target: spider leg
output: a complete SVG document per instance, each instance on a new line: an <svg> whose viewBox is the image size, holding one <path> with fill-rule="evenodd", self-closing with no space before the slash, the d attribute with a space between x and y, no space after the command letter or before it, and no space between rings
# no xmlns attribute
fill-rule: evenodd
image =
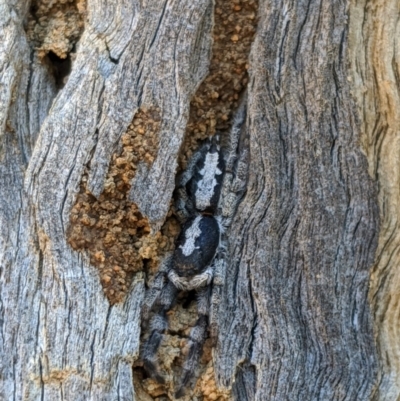
<svg viewBox="0 0 400 401"><path fill-rule="evenodd" d="M242 100L233 122L232 128L229 134L229 142L226 159L226 167L221 191L221 195L219 205L219 215L221 219L222 226L226 229L230 226L238 205L246 189L248 175L249 157L247 132L246 123L246 114L247 110L246 103L246 94Z"/></svg>
<svg viewBox="0 0 400 401"><path fill-rule="evenodd" d="M187 358L184 364L180 382L178 389L175 394L175 398L179 398L183 396L195 371L202 352L203 345L207 336L207 331L209 310L210 286L197 290L198 318L195 325L190 332L189 341L189 350Z"/></svg>
<svg viewBox="0 0 400 401"><path fill-rule="evenodd" d="M209 147L209 144L205 143L203 143L200 147L192 156L186 168L183 173L180 174L178 179L178 183L177 183L179 187L184 187L190 181L194 174L196 166L200 160L204 158L204 156L207 151Z"/></svg>
<svg viewBox="0 0 400 401"><path fill-rule="evenodd" d="M200 288L210 284L214 275L213 266L209 266L204 272L195 276L187 282L186 286L186 290L190 291L191 290Z"/></svg>
<svg viewBox="0 0 400 401"><path fill-rule="evenodd" d="M240 144L245 133L245 123L247 115L247 95L244 95L242 99L238 109L234 117L232 127L229 133L227 148L226 163L225 171L231 174L234 170L234 166L237 159L237 154L240 153Z"/></svg>
<svg viewBox="0 0 400 401"><path fill-rule="evenodd" d="M225 255L220 255L216 259L214 263L214 273L212 293L211 297L210 314L210 336L213 342L216 342L217 338L218 328L218 320L220 317L219 313L218 313L221 302L223 285L225 281L226 261Z"/></svg>
<svg viewBox="0 0 400 401"><path fill-rule="evenodd" d="M176 192L175 199L176 197L175 205L175 209L176 215L180 223L181 224L185 223L193 214L195 212L195 208L193 202L188 195L185 187L177 187Z"/></svg>
<svg viewBox="0 0 400 401"><path fill-rule="evenodd" d="M150 328L151 333L143 349L143 357L144 367L149 375L160 383L165 383L165 379L159 372L156 354L162 340L163 334L168 327L168 322L167 313L172 307L177 295L178 289L169 281L162 290L159 298L157 304L159 308L155 316L152 318Z"/></svg>
<svg viewBox="0 0 400 401"><path fill-rule="evenodd" d="M165 285L165 278L167 273L171 266L172 258L173 253L171 252L164 258L160 266L159 270L153 279L149 289L147 290L142 307L142 316L144 321L148 320L150 312L155 302L159 297L161 292Z"/></svg>
<svg viewBox="0 0 400 401"><path fill-rule="evenodd" d="M237 207L241 200L246 188L248 175L249 153L247 149L243 149L236 162L234 171L225 173L225 174L221 191L221 195L219 207L220 211L221 223L224 229L230 227L233 218L236 212Z"/></svg>
<svg viewBox="0 0 400 401"><path fill-rule="evenodd" d="M177 289L182 290L187 290L187 288L188 280L184 277L180 277L172 268L168 273L168 278L174 285Z"/></svg>
<svg viewBox="0 0 400 401"><path fill-rule="evenodd" d="M193 177L196 171L196 167L200 160L202 160L209 147L209 144L203 144L193 155L190 160L184 172L183 172L178 176L177 181L176 189L174 198L176 199L175 204L176 214L181 224L194 214L196 209L193 201L187 192L186 186Z"/></svg>

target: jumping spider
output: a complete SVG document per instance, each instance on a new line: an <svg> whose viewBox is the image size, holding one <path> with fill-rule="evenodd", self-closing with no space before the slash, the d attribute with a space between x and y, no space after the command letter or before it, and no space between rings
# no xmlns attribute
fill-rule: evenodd
<svg viewBox="0 0 400 401"><path fill-rule="evenodd" d="M221 147L218 134L206 141L192 157L186 169L178 179L176 194L176 213L182 225L182 230L176 242L175 251L165 258L146 295L143 309L144 319L148 318L151 309L155 312L150 324L150 335L143 348L143 358L144 366L149 375L160 383L165 383L165 379L159 372L156 354L161 342L163 333L168 327L167 312L172 308L179 291L195 290L197 294L198 318L189 335L189 353L184 365L180 383L174 397L182 397L193 376L200 357L209 325L212 337L216 335L216 323L209 318L215 318L225 274L225 266L227 262L227 242L226 231L232 220L246 187L248 168L248 155L245 125L246 110L243 102L238 111L229 135L229 143L225 152Z"/></svg>

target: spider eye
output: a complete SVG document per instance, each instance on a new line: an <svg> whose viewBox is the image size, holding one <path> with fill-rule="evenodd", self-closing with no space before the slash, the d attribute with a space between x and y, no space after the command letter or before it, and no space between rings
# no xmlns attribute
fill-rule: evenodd
<svg viewBox="0 0 400 401"><path fill-rule="evenodd" d="M217 133L214 137L210 138L211 144L210 149L209 147L209 152L212 153L219 153L220 151L220 137Z"/></svg>

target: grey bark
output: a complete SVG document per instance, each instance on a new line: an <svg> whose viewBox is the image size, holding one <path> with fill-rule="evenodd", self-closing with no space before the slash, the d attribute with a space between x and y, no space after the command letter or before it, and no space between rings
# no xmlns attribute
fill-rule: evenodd
<svg viewBox="0 0 400 401"><path fill-rule="evenodd" d="M131 366L138 356L141 302L144 294L144 278L138 274L124 303L110 307L103 294L97 272L85 256L72 250L65 240L69 216L85 166L90 161L89 189L96 195L101 194L111 155L117 149L120 138L140 105L158 105L162 112L161 142L155 163L149 168L143 165L134 179L130 195L157 230L164 221L173 190L177 158L187 122L190 99L206 74L210 55L213 2L208 0L155 2L107 0L88 1L88 15L70 76L65 86L58 93L49 72L41 66L25 38L23 23L27 9L24 1L0 0L0 361L0 399L83 400L135 399ZM376 377L376 359L367 299L369 268L372 264L378 231L376 197L358 141L359 130L347 79L347 1L260 0L260 21L250 57L247 128L250 135L250 173L248 190L229 233L231 258L219 311L220 331L214 357L218 385L232 388L237 400L368 400Z"/></svg>
<svg viewBox="0 0 400 401"><path fill-rule="evenodd" d="M358 143L359 130L347 79L346 45L347 37L347 10L345 2L274 1L261 4L259 27L250 58L249 103L249 124L251 155L250 169L251 173L247 195L240 207L230 235L236 239L231 249L232 263L226 282L226 293L220 343L217 353L217 373L222 383L230 383L238 363L248 360L256 367L255 400L368 400L376 377L376 361L367 296L369 268L372 264L377 241L378 212L374 187L367 173L368 165Z"/></svg>

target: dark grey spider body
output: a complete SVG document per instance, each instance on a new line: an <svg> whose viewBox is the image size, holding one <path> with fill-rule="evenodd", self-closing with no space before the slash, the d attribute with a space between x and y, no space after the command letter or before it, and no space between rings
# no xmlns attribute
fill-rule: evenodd
<svg viewBox="0 0 400 401"><path fill-rule="evenodd" d="M194 173L192 178L186 186L188 190L189 198L193 200L195 209L204 214L216 215L220 196L223 179L223 174L225 167L224 159L221 153L219 142L219 136L216 136L206 144L204 157L199 160L194 169Z"/></svg>
<svg viewBox="0 0 400 401"><path fill-rule="evenodd" d="M174 252L172 262L175 272L181 277L190 278L203 272L207 266L209 266L213 260L220 242L220 227L218 221L212 216L204 216L200 215L190 219L185 223L179 236L176 242L176 248Z"/></svg>
<svg viewBox="0 0 400 401"><path fill-rule="evenodd" d="M179 177L175 196L176 213L182 225L182 230L176 242L175 251L165 258L146 295L143 310L145 319L151 310L156 311L150 323L150 336L144 346L143 353L144 366L150 376L162 383L166 381L159 372L156 354L164 332L168 327L167 312L173 307L179 291L195 290L197 294L198 319L189 336L189 352L183 367L182 377L176 393L176 398L183 396L193 376L199 360L210 323L212 332L215 325L210 320L210 308L219 302L217 287L223 285L226 260L227 239L224 234L230 223L245 189L247 177L248 156L247 147L240 144L239 140L244 131L245 107L241 106L230 133L228 149L223 153L220 146L218 135L205 142L189 161L187 168ZM211 282L215 288L211 292Z"/></svg>
<svg viewBox="0 0 400 401"><path fill-rule="evenodd" d="M225 168L225 161L220 149L219 139L218 135L204 143L191 159L185 171L179 176L176 194L176 207L178 216L183 223L190 217L195 217L197 213L214 216L217 214L223 179L223 175Z"/></svg>

